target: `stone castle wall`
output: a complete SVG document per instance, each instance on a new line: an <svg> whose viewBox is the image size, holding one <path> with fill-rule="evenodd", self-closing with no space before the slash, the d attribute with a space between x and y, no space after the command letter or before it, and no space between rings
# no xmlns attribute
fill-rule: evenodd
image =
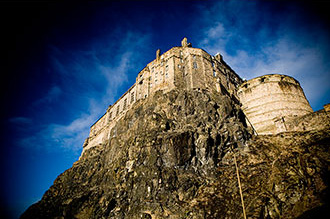
<svg viewBox="0 0 330 219"><path fill-rule="evenodd" d="M275 74L273 75L267 75L255 78L245 82L241 85L238 91L239 98L242 105L242 109L251 124L258 134L273 134L287 130L284 123L284 117L297 117L314 112L310 106L298 81L291 77L283 75Z"/></svg>
<svg viewBox="0 0 330 219"><path fill-rule="evenodd" d="M135 83L130 89L111 106L107 109L106 113L96 122L92 125L90 129L90 133L87 141L85 142L84 147L85 145L84 150L101 143L105 141L107 139L109 139L110 132L109 132L116 122L119 119L124 115L127 110L129 110L136 101L136 88Z"/></svg>
<svg viewBox="0 0 330 219"><path fill-rule="evenodd" d="M273 134L286 131L293 130L294 120L310 113L309 118L318 121L328 114L311 114L313 112L298 81L291 77L277 74L258 77L245 82L237 75L223 59L220 54L212 56L202 49L192 47L184 37L181 47L174 47L162 54L157 50L156 55L156 59L149 63L138 73L135 84L117 100L95 124L91 126L90 133L84 144L83 152L87 149L102 143L111 138L111 134L115 133L112 129L120 118L125 115L125 112L131 108L135 102L147 98L152 95L157 91L167 92L173 89L207 89L215 91L222 95L227 95L231 97L233 101L240 102L248 124L259 134ZM298 126L305 126L303 120Z"/></svg>
<svg viewBox="0 0 330 219"><path fill-rule="evenodd" d="M220 53L213 57L203 50L198 48L192 48L190 44L186 43L186 39L183 39L181 47L173 47L162 55L158 49L156 53L156 59L148 64L138 73L135 84L121 97L113 105L109 107L106 113L96 122L91 126L90 133L84 144L84 148L83 152L89 148L99 144L110 138L111 130L117 122L136 101L146 98L159 90L167 92L175 88L186 89L192 89L203 88L212 89L222 93L222 94L235 96L237 100L236 88L244 81L225 63Z"/></svg>
<svg viewBox="0 0 330 219"><path fill-rule="evenodd" d="M311 131L316 130L329 129L330 127L330 112L323 109L318 111L306 114L302 116L298 117L284 117L284 122L286 130L284 131Z"/></svg>

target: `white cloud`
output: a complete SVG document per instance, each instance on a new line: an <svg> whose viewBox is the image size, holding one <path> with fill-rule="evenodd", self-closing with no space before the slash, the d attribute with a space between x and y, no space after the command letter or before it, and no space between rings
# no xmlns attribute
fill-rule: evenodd
<svg viewBox="0 0 330 219"><path fill-rule="evenodd" d="M72 121L69 125L63 125L55 123L52 123L41 126L39 131L33 134L19 140L18 144L22 147L29 148L33 147L34 149L51 152L64 149L77 153L81 150L82 144L88 133L89 126L93 121L93 116L86 115Z"/></svg>
<svg viewBox="0 0 330 219"><path fill-rule="evenodd" d="M330 89L330 65L328 61L326 48L323 48L330 42L319 32L309 31L309 28L296 27L294 11L287 16L282 12L282 21L275 26L263 25L263 23L253 23L258 21L257 19L247 20L243 20L244 17L248 18L261 9L255 4L244 3L251 10L244 10L244 7L233 9L235 0L230 3L217 3L210 9L205 11L203 19L207 27L202 30L202 36L199 41L198 46L213 54L220 52L223 56L225 61L243 78L250 79L261 75L277 73L289 75L297 79L301 84L309 101L314 109L320 108L320 101ZM231 25L231 21L225 16L228 11L232 11L232 9L236 11L235 13L240 14L241 20ZM267 23L271 16L266 17L261 21ZM254 30L247 27L258 26L259 28Z"/></svg>
<svg viewBox="0 0 330 219"><path fill-rule="evenodd" d="M21 147L33 147L37 149L46 151L67 150L71 151L77 154L82 148L82 143L88 136L90 126L106 111L108 105L114 102L119 96L123 94L122 89L123 84L128 82L128 72L134 70L138 74L136 69L140 69L142 53L141 49L149 38L150 35L128 32L120 42L112 42L108 43L110 47L115 44L120 50L116 51L112 48L95 48L92 46L90 51L72 51L68 52L53 46L51 48L53 52L51 59L53 63L55 73L57 73L60 81L59 85L53 86L46 95L38 100L35 104L40 105L55 101L63 106L70 107L74 107L74 100L86 107L82 110L75 112L77 116L67 123L59 122L42 121L44 124L39 125L39 130L32 134L23 138L18 142ZM29 121L29 118L13 118L11 123ZM70 102L64 102L58 99L59 95L65 96ZM101 56L96 53L107 51L107 54ZM131 81L132 84L136 81Z"/></svg>
<svg viewBox="0 0 330 219"><path fill-rule="evenodd" d="M89 127L94 123L95 119L95 115L91 114L90 115L82 114L80 117L74 120L68 125L53 124L49 124L45 130L49 133L45 136L49 136L53 143L57 143L58 144L63 148L74 151L75 152L80 151L82 148L82 144L85 138L88 137Z"/></svg>
<svg viewBox="0 0 330 219"><path fill-rule="evenodd" d="M273 45L262 47L262 50L251 52L238 50L235 55L231 55L224 51L222 53L226 62L243 78L249 79L263 75L277 73L291 76L297 79L301 84L309 101L314 105L322 95L328 91L330 87L330 77L328 73L329 71L326 64L323 63L321 51L315 48L306 47L298 44L290 39L284 37L280 39Z"/></svg>
<svg viewBox="0 0 330 219"><path fill-rule="evenodd" d="M103 102L105 101L109 101L109 97L111 97L111 101L113 101L113 99L117 94L117 90L122 84L128 80L127 73L128 67L130 63L130 59L132 58L132 52L128 51L121 55L121 57L118 65L114 67L102 65L99 65L98 68L102 75L104 75L107 81L106 92L104 96L103 97Z"/></svg>

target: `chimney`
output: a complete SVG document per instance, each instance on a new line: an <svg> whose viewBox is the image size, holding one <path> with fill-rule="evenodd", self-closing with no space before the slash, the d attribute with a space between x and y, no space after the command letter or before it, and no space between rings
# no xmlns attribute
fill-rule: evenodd
<svg viewBox="0 0 330 219"><path fill-rule="evenodd" d="M187 39L185 36L181 42L181 46L183 47L187 47L188 46Z"/></svg>
<svg viewBox="0 0 330 219"><path fill-rule="evenodd" d="M222 57L220 54L221 53L216 53L214 57L215 57L215 58L218 62L222 62L223 58Z"/></svg>
<svg viewBox="0 0 330 219"><path fill-rule="evenodd" d="M160 52L161 52L159 48L156 52L156 60L158 61L160 58Z"/></svg>

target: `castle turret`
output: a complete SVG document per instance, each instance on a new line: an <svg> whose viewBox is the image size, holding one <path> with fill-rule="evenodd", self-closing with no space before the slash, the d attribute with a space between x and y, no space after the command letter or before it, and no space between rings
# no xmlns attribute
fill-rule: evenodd
<svg viewBox="0 0 330 219"><path fill-rule="evenodd" d="M266 75L252 79L241 84L238 90L238 96L242 104L242 108L249 122L257 132L259 134L274 134L285 131L288 131L285 122L287 120L313 112L312 108L308 102L302 89L298 81L291 77L284 75L274 74L272 75Z"/></svg>

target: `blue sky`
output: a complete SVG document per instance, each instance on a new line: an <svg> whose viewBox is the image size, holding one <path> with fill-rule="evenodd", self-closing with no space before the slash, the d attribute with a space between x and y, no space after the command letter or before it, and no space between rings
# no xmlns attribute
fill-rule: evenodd
<svg viewBox="0 0 330 219"><path fill-rule="evenodd" d="M51 1L44 3L38 1L25 3L19 1L0 3L2 26L6 34L1 37L5 58L1 59L2 72L1 89L1 99L3 104L1 116L2 137L1 154L2 169L1 200L2 211L15 218L34 202L38 201L60 173L69 168L79 157L84 139L88 136L89 128L105 111L109 104L114 103L135 81L135 77L144 66L155 58L156 49L160 48L164 52L174 46L179 46L182 38L187 37L194 47L202 48L213 55L219 51L228 64L243 78L250 79L264 74L279 73L290 75L299 80L314 110L319 110L325 104L330 102L330 61L329 24L327 14L330 5L325 1L236 1L136 1L90 2L72 3Z"/></svg>

